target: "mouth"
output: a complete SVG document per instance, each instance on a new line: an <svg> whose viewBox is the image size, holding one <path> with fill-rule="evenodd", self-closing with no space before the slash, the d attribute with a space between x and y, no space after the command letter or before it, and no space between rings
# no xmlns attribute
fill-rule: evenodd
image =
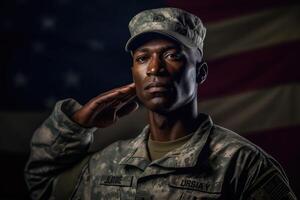
<svg viewBox="0 0 300 200"><path fill-rule="evenodd" d="M148 90L152 88L169 88L170 86L170 85L165 83L159 82L152 82L148 84L143 88L146 90Z"/></svg>
<svg viewBox="0 0 300 200"><path fill-rule="evenodd" d="M169 92L171 87L170 88L170 84L168 84L160 82L152 82L148 84L143 88L148 92L151 93L164 93Z"/></svg>
<svg viewBox="0 0 300 200"><path fill-rule="evenodd" d="M169 91L169 89L165 87L150 87L150 88L146 90L151 93L161 92L165 92Z"/></svg>

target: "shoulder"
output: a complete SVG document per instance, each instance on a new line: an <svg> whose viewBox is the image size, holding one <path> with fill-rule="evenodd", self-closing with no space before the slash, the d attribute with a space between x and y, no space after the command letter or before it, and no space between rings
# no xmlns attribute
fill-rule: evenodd
<svg viewBox="0 0 300 200"><path fill-rule="evenodd" d="M220 126L214 126L211 132L209 145L211 152L211 158L217 160L226 170L227 183L232 186L232 192L239 196L252 196L264 194L269 197L272 196L272 191L276 189L276 184L285 189L281 195L285 196L293 194L284 171L279 163L271 156L259 147L240 135L234 132Z"/></svg>
<svg viewBox="0 0 300 200"><path fill-rule="evenodd" d="M213 152L217 152L221 154L223 153L229 156L233 156L235 154L239 153L250 154L254 156L271 157L266 152L256 145L247 139L240 135L230 130L220 126L216 125L214 125L211 132L209 139L209 145L212 151Z"/></svg>
<svg viewBox="0 0 300 200"><path fill-rule="evenodd" d="M234 132L220 126L215 125L211 132L209 144L209 148L211 152L210 159L214 159L218 163L223 165L226 171L225 173L234 180L245 179L252 176L262 174L272 168L273 169L284 175L282 168L278 162L274 158L259 147L245 138Z"/></svg>
<svg viewBox="0 0 300 200"><path fill-rule="evenodd" d="M239 170L241 174L243 170L251 170L252 168L261 167L263 168L264 166L267 168L272 166L281 170L281 166L272 156L267 153L261 148L242 136L230 130L220 126L214 125L210 136L209 147L211 151L213 156L217 157L223 161L221 162L229 162L226 164L230 164L230 167L235 167L235 170Z"/></svg>

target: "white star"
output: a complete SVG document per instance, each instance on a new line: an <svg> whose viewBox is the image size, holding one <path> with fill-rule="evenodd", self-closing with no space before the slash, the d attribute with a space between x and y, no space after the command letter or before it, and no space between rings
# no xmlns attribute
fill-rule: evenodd
<svg viewBox="0 0 300 200"><path fill-rule="evenodd" d="M17 73L16 73L13 79L14 83L15 86L18 87L25 87L27 84L28 80L27 76L20 72L19 72Z"/></svg>
<svg viewBox="0 0 300 200"><path fill-rule="evenodd" d="M96 51L100 51L104 49L104 43L98 40L95 39L91 39L87 41L88 45L92 50Z"/></svg>
<svg viewBox="0 0 300 200"><path fill-rule="evenodd" d="M41 21L41 29L44 30L51 30L55 29L56 24L56 20L52 17L46 16L47 17L43 17Z"/></svg>
<svg viewBox="0 0 300 200"><path fill-rule="evenodd" d="M58 99L54 96L50 96L45 99L44 100L44 106L47 108L52 109L54 106L57 100Z"/></svg>
<svg viewBox="0 0 300 200"><path fill-rule="evenodd" d="M64 75L64 83L66 87L77 87L79 85L80 81L80 75L72 70L68 70Z"/></svg>

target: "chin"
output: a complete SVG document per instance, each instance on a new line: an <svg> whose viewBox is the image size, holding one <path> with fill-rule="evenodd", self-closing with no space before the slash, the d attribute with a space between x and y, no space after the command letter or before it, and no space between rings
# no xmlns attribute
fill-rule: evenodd
<svg viewBox="0 0 300 200"><path fill-rule="evenodd" d="M152 112L163 113L168 113L172 111L173 104L169 101L167 99L163 98L156 97L144 103L144 106L149 110L154 111Z"/></svg>
<svg viewBox="0 0 300 200"><path fill-rule="evenodd" d="M137 95L140 101L143 105L146 108L151 111L159 113L168 113L174 108L174 104L176 104L176 99L173 94L165 94L157 93L153 94L145 93L140 93L142 94L137 93Z"/></svg>

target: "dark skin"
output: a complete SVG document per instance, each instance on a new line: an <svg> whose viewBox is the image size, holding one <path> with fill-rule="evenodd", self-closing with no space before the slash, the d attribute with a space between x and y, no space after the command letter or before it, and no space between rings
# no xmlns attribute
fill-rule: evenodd
<svg viewBox="0 0 300 200"><path fill-rule="evenodd" d="M79 124L85 127L91 127L96 126L101 128L106 127L116 122L118 118L128 114L137 109L137 104L134 100L136 95L148 111L148 122L150 126L150 136L153 140L162 141L174 140L190 133L196 129L198 124L197 99L197 91L198 85L204 81L207 75L207 65L202 62L202 56L198 50L185 47L171 40L163 38L156 38L144 43L132 52L133 61L132 72L134 83L107 92L92 99L73 115L72 119Z"/></svg>

